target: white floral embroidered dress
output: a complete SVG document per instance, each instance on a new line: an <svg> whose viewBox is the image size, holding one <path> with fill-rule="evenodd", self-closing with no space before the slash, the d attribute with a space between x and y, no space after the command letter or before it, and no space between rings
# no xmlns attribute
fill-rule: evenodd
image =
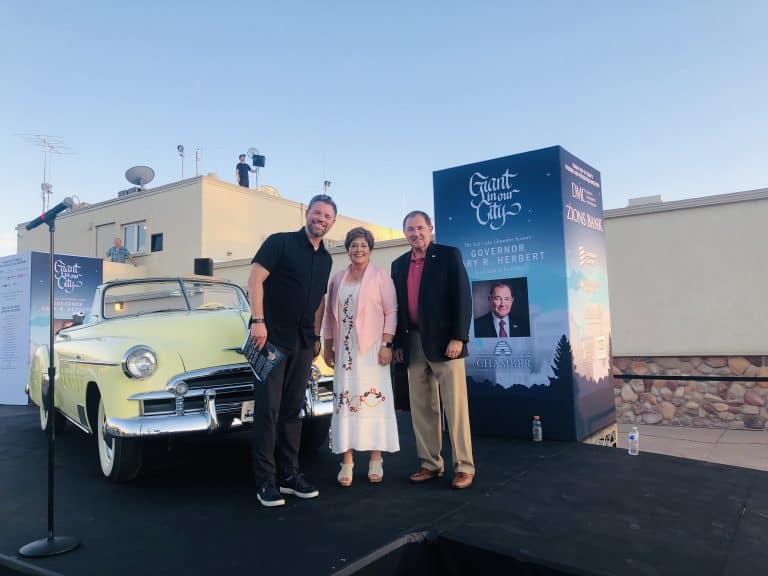
<svg viewBox="0 0 768 576"><path fill-rule="evenodd" d="M378 362L378 355L381 344L381 337L364 354L360 354L355 334L354 325L360 286L360 282L345 281L340 284L336 312L337 325L336 330L337 346L335 359L334 398L334 411L332 417L332 449L334 453L342 453L349 449L362 451L377 450L392 452L399 451L399 443L390 370L389 365L381 366Z"/></svg>

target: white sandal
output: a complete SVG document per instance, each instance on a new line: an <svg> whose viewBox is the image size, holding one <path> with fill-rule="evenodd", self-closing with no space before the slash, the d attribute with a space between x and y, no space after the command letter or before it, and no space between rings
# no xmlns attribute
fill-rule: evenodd
<svg viewBox="0 0 768 576"><path fill-rule="evenodd" d="M354 463L346 464L342 462L340 471L337 476L337 481L340 486L344 487L348 487L352 484Z"/></svg>
<svg viewBox="0 0 768 576"><path fill-rule="evenodd" d="M378 459L373 459L369 460L368 479L369 483L380 483L383 479L383 457Z"/></svg>

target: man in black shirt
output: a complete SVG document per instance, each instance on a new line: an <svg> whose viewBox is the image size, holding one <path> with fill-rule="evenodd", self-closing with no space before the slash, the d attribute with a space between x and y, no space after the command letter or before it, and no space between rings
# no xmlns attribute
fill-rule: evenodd
<svg viewBox="0 0 768 576"><path fill-rule="evenodd" d="M246 156L244 153L239 156L239 161L236 167L236 176L237 182L240 186L244 187L249 188L249 172L255 172L256 168L252 168L245 162Z"/></svg>
<svg viewBox="0 0 768 576"><path fill-rule="evenodd" d="M298 231L273 234L267 238L253 258L248 283L251 312L250 336L260 349L268 340L286 354L285 360L272 371L265 383L256 382L255 389L253 452L254 477L259 487L257 495L259 502L265 506L279 506L285 503L281 494L292 494L302 498L318 497L319 491L305 479L299 470L298 457L302 423L300 417L311 362L320 352L320 331L324 310L324 297L332 264L331 256L325 248L322 239L335 223L337 210L331 196L319 195L312 198L306 212L306 225Z"/></svg>

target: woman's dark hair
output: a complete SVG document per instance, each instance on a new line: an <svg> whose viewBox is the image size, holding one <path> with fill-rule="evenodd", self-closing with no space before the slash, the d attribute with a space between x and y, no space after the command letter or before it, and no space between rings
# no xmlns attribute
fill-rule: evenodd
<svg viewBox="0 0 768 576"><path fill-rule="evenodd" d="M362 238L366 240L367 243L370 250L373 250L374 246L374 239L372 233L368 230L362 227L355 227L347 233L344 245L346 250L348 251L352 241L358 238Z"/></svg>

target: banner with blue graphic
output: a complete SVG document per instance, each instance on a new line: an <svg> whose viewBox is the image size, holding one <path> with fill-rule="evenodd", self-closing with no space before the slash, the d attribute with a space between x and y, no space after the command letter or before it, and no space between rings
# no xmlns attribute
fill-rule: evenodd
<svg viewBox="0 0 768 576"><path fill-rule="evenodd" d="M53 265L54 299L54 332L72 325L74 314L88 314L96 288L102 282L103 268L103 260L99 258L55 254ZM48 253L31 252L30 318L32 354L41 345L49 343L50 278L50 262Z"/></svg>
<svg viewBox="0 0 768 576"><path fill-rule="evenodd" d="M610 319L605 239L603 227L602 193L599 173L563 149L561 155L561 166L566 254L566 271L568 288L570 345L572 350L577 435L580 439L616 421L611 362Z"/></svg>
<svg viewBox="0 0 768 576"><path fill-rule="evenodd" d="M604 403L607 378L603 376L605 360L610 367L608 344L610 328L606 282L594 276L605 269L599 173L557 146L434 172L433 176L435 200L435 224L437 241L460 248L473 288L473 322L469 355L466 366L475 431L529 437L533 415L542 416L546 438L581 439L598 428L594 413L613 408L612 387L610 407ZM572 181L583 182L595 206L568 213ZM578 335L578 355L590 354L591 369L584 373L574 358L572 343L574 329ZM579 244L583 258L601 254L587 271L572 266L579 263ZM583 394L573 374L582 374L589 383ZM594 319L596 304L601 310L599 322ZM579 403L582 398L590 400L583 407ZM586 277L598 284L582 283ZM578 221L569 226L569 216Z"/></svg>

